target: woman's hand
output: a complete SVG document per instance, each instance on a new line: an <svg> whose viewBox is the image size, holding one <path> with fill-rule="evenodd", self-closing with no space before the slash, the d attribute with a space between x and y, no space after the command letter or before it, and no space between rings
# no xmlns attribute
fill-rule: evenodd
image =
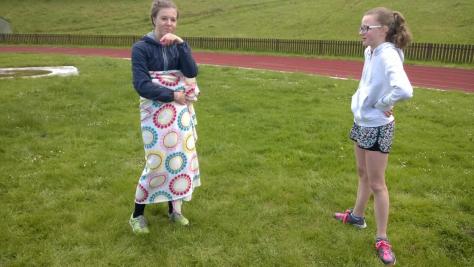
<svg viewBox="0 0 474 267"><path fill-rule="evenodd" d="M176 35L171 33L168 33L161 37L160 42L162 45L167 46L177 43L183 43L184 41L180 37Z"/></svg>
<svg viewBox="0 0 474 267"><path fill-rule="evenodd" d="M182 91L176 91L178 92L174 92L174 101L179 104L181 105L185 105L186 104L186 100L185 93Z"/></svg>
<svg viewBox="0 0 474 267"><path fill-rule="evenodd" d="M392 116L394 114L393 109L393 108L387 111L384 111L385 116L388 117Z"/></svg>

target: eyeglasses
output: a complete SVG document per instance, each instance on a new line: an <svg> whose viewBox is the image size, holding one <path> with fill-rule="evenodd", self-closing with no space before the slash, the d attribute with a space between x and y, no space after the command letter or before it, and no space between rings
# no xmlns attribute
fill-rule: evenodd
<svg viewBox="0 0 474 267"><path fill-rule="evenodd" d="M367 33L370 29L379 28L383 27L383 25L375 25L371 26L367 25L361 25L359 29L359 32L362 33Z"/></svg>

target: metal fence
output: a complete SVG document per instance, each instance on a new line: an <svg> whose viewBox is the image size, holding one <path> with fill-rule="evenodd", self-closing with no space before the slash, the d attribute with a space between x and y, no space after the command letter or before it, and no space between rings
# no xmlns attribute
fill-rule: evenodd
<svg viewBox="0 0 474 267"><path fill-rule="evenodd" d="M183 37L193 48L220 50L219 49L269 52L275 52L325 56L362 57L364 49L360 41L311 40L301 40L246 38L197 37ZM68 34L0 34L0 44L52 45L74 45L97 46L110 46L129 47L142 37L137 35L90 35ZM470 64L474 63L474 44L444 44L422 43L413 43L404 50L406 58L415 60L426 61L437 61L451 63L466 63Z"/></svg>

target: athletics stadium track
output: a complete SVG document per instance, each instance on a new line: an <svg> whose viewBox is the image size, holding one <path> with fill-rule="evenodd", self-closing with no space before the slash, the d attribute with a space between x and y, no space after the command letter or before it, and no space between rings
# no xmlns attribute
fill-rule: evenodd
<svg viewBox="0 0 474 267"><path fill-rule="evenodd" d="M299 57L238 54L211 52L192 52L198 64L203 64L238 67L281 71L294 72L299 72L327 76L343 79L359 79L362 69L363 64L361 61L341 60L333 60ZM472 93L474 92L474 69L467 69L440 67L423 66L406 64L405 68L411 82L414 86L418 87L449 90L459 90ZM0 53L47 53L92 56L103 56L121 58L130 58L130 49L100 48L76 48L54 47L24 46L6 46L0 46Z"/></svg>

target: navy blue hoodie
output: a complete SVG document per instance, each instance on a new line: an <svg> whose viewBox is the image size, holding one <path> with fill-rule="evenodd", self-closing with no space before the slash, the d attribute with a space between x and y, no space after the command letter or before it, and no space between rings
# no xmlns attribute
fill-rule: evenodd
<svg viewBox="0 0 474 267"><path fill-rule="evenodd" d="M193 78L197 76L198 68L196 63L192 56L190 48L186 42L169 46L164 46L155 41L152 31L133 45L131 58L132 64L133 84L135 89L140 96L151 100L163 102L172 102L174 99L173 91L169 89L152 83L149 71L180 70L185 77Z"/></svg>

